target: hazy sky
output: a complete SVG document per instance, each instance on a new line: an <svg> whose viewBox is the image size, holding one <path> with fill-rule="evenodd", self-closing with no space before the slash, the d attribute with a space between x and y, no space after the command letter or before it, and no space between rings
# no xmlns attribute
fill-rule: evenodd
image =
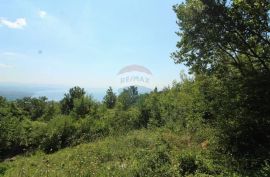
<svg viewBox="0 0 270 177"><path fill-rule="evenodd" d="M177 31L176 16L172 10L172 6L181 1L173 0L120 0L108 1L90 0L86 1L78 0L74 1L60 0L55 1L41 0L1 0L0 7L0 82L11 82L45 84L70 85L77 85L97 88L106 87L115 85L114 81L119 70L127 65L136 64L144 66L152 72L157 85L161 87L169 84L174 80L179 78L179 73L184 67L180 65L175 65L172 59L170 59L170 53L176 49L175 45L178 39L175 33Z"/></svg>

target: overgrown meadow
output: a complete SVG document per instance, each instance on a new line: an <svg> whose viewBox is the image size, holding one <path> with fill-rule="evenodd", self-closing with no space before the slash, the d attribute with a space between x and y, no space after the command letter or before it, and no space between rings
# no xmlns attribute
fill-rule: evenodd
<svg viewBox="0 0 270 177"><path fill-rule="evenodd" d="M161 90L155 89L150 93L140 95L136 86L130 86L117 96L110 87L101 103L85 93L85 89L78 87L71 88L60 102L48 101L46 97L34 98L29 97L12 101L0 97L0 176L17 177L40 176L55 177L78 176L82 177L93 176L121 176L150 177L191 176L266 177L270 176L270 64L269 15L270 5L268 0L234 0L230 1L220 0L189 0L173 7L178 19L177 23L179 27L177 49L172 55L175 62L185 64L189 69L190 75L180 74L181 81L172 83L172 85Z"/></svg>

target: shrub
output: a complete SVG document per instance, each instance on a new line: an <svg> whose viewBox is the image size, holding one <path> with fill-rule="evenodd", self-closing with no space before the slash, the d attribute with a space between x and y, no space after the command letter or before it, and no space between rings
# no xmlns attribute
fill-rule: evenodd
<svg viewBox="0 0 270 177"><path fill-rule="evenodd" d="M105 125L106 124L108 125L110 129L110 133L116 133L116 134L130 131L131 130L136 129L140 127L139 122L140 113L138 109L136 108L131 108L125 111L116 109L117 110L109 110L104 116Z"/></svg>
<svg viewBox="0 0 270 177"><path fill-rule="evenodd" d="M41 145L43 150L47 153L55 152L56 151L67 146L72 144L74 139L75 131L75 125L72 118L68 116L58 116L50 121L48 124L46 136L43 140L42 145Z"/></svg>
<svg viewBox="0 0 270 177"><path fill-rule="evenodd" d="M166 177L175 176L173 172L171 160L169 155L165 147L161 146L160 145L157 149L145 155L140 164L140 166L138 170L136 171L136 175L134 176L143 177L154 176L158 177L159 176Z"/></svg>
<svg viewBox="0 0 270 177"><path fill-rule="evenodd" d="M0 177L3 176L4 176L4 175L8 168L7 165L1 164L0 165Z"/></svg>
<svg viewBox="0 0 270 177"><path fill-rule="evenodd" d="M39 147L41 142L44 137L46 133L46 129L47 127L46 123L41 122L37 121L32 121L28 119L24 119L20 124L22 128L21 130L22 130L20 134L20 146L22 146L27 151L35 149Z"/></svg>
<svg viewBox="0 0 270 177"><path fill-rule="evenodd" d="M198 169L198 163L196 161L196 157L194 155L190 154L184 154L180 156L179 161L179 173L183 176L193 174L195 174Z"/></svg>
<svg viewBox="0 0 270 177"><path fill-rule="evenodd" d="M184 152L180 155L179 160L179 174L182 176L192 175L205 176L222 176L226 172L229 171L223 167L225 166L218 166L218 164L215 164L213 159L210 158L210 154L203 154L200 152L196 152L196 150L194 150L192 151Z"/></svg>
<svg viewBox="0 0 270 177"><path fill-rule="evenodd" d="M16 105L17 105L19 109L23 110L24 114L29 117L33 120L36 120L41 117L46 113L46 109L47 99L46 97L33 98L29 97L24 97L26 98L16 100Z"/></svg>
<svg viewBox="0 0 270 177"><path fill-rule="evenodd" d="M87 115L95 115L95 114L97 107L96 103L94 102L90 96L85 96L81 98L77 98L73 100L74 102L74 106L72 110L72 113L74 117L78 118L85 117Z"/></svg>
<svg viewBox="0 0 270 177"><path fill-rule="evenodd" d="M0 159L2 157L1 156L6 157L18 154L26 151L30 151L35 149L38 148L41 142L44 137L46 130L46 124L42 122L34 121L32 121L26 118L20 121L18 118L12 117L3 117L0 122Z"/></svg>
<svg viewBox="0 0 270 177"><path fill-rule="evenodd" d="M21 139L22 125L21 127L20 121L19 119L15 117L11 117L7 116L8 117L1 117L0 122L0 159L5 156L9 156L11 154L15 154L23 151L20 145Z"/></svg>
<svg viewBox="0 0 270 177"><path fill-rule="evenodd" d="M76 128L77 129L76 134L76 143L91 141L92 141L98 138L103 137L108 135L109 131L108 125L103 121L105 120L98 120L94 119L91 117L87 117L87 118L79 120L79 121Z"/></svg>
<svg viewBox="0 0 270 177"><path fill-rule="evenodd" d="M260 170L259 170L255 176L258 177L269 177L270 175L270 166L269 162L265 162L265 166L264 164Z"/></svg>

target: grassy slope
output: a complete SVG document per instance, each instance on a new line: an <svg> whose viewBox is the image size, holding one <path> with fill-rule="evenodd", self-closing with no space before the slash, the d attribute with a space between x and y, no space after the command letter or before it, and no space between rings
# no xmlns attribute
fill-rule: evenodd
<svg viewBox="0 0 270 177"><path fill-rule="evenodd" d="M178 176L178 157L181 152L186 150L199 151L201 150L200 145L193 140L187 135L182 135L180 136L167 130L138 130L125 135L116 137L110 137L94 142L87 144L82 144L78 146L64 149L53 154L47 155L39 152L28 157L18 156L15 161L2 163L1 165L8 166L4 176L11 177L20 177L25 176L41 177L51 176L49 177L88 176L135 176L139 174L141 176L146 176L151 174L151 168L154 172L152 174L163 173L168 173L168 176ZM165 159L167 154L169 158L169 162ZM158 166L160 162L163 166Z"/></svg>

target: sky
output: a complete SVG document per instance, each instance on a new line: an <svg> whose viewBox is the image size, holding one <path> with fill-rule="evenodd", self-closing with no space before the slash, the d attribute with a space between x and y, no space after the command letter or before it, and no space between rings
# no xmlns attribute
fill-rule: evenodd
<svg viewBox="0 0 270 177"><path fill-rule="evenodd" d="M77 85L84 87L95 88L104 88L117 85L116 79L118 71L123 67L134 64L143 66L147 68L152 72L154 79L154 84L159 87L163 87L171 84L173 80L179 80L179 74L181 70L186 70L184 66L178 64L176 65L170 57L170 54L176 50L176 44L179 38L175 33L178 29L176 22L176 16L171 8L181 0L121 0L108 1L92 0L84 1L80 0L76 1L56 0L58 1L36 0L1 0L0 9L0 83L13 83L46 84L72 86Z"/></svg>

